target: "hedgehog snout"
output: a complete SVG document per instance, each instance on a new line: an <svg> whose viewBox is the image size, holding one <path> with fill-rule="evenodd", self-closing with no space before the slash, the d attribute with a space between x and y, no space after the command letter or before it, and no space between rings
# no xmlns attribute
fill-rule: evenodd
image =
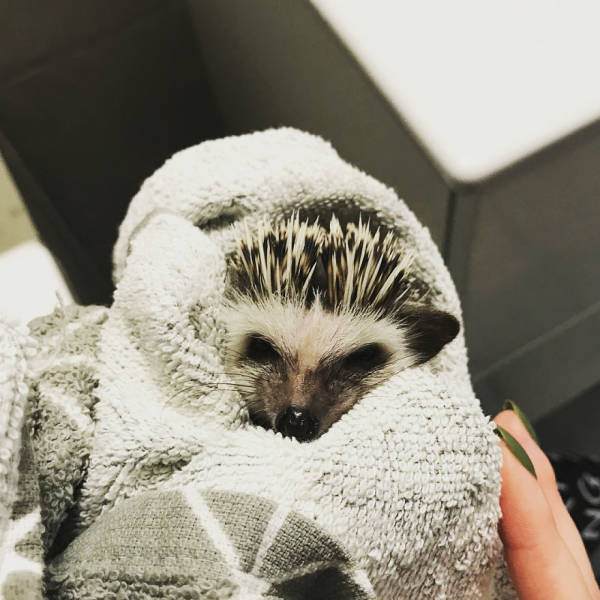
<svg viewBox="0 0 600 600"><path fill-rule="evenodd" d="M313 440L317 436L319 425L318 419L313 416L309 410L291 406L279 414L275 422L275 429L286 437L293 437L302 442Z"/></svg>

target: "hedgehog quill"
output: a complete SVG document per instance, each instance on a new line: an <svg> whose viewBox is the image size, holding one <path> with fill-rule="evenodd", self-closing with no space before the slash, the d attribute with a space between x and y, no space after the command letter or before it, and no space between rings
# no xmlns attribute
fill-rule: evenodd
<svg viewBox="0 0 600 600"><path fill-rule="evenodd" d="M228 340L226 359L228 371L241 390L253 422L301 441L310 441L322 435L363 396L397 372L428 361L458 334L459 322L453 315L408 300L410 255L402 251L392 233L383 235L362 221L344 226L333 215L328 229L315 222L302 221L297 214L277 224L261 223L256 230L237 230L237 248L229 258L226 309Z"/></svg>

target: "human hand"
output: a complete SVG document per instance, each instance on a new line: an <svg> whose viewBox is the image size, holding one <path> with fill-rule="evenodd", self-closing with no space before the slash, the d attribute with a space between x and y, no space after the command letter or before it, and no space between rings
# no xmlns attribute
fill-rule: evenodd
<svg viewBox="0 0 600 600"><path fill-rule="evenodd" d="M537 479L524 467L511 451L505 441L501 442L503 457L501 499L502 519L500 525L500 532L511 578L520 600L600 600L600 590L597 584L580 535L559 494L552 465L513 410L504 410L493 420L516 439L528 455L535 470Z"/></svg>

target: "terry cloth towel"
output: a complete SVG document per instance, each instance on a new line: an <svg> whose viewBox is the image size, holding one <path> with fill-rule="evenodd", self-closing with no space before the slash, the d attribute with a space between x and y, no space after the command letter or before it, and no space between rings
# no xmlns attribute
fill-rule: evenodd
<svg viewBox="0 0 600 600"><path fill-rule="evenodd" d="M12 493L18 413L23 394L23 371L2 395L2 414L16 412L7 436L1 438L4 510L12 510L0 584L6 598L26 598L25 589L53 598L72 598L405 599L510 598L498 535L501 454L489 419L484 416L470 384L463 333L426 364L399 373L364 398L321 438L304 444L252 425L243 402L223 372L223 344L227 328L222 309L227 254L234 248L231 224L283 218L294 212L327 220L332 211L343 220L366 218L390 230L415 254L413 272L431 304L460 317L460 306L453 283L428 232L392 190L343 161L324 140L289 128L206 142L176 154L145 182L128 209L114 252L116 290L112 307L66 307L29 325L39 349L35 359L28 358L29 404L21 447L20 488Z"/></svg>

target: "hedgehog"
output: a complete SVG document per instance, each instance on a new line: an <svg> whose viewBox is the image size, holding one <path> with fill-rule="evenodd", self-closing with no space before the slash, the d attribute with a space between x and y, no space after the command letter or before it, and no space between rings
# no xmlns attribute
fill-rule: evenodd
<svg viewBox="0 0 600 600"><path fill-rule="evenodd" d="M458 335L459 323L455 316L414 300L411 295L411 253L403 251L392 231L384 234L359 218L358 223L343 224L333 214L328 227L302 219L296 214L278 223L262 222L252 229L247 226L235 230L235 249L228 258L225 310L225 321L228 331L225 358L227 371L246 403L253 423L303 442L311 441L323 434L365 395L397 372L427 362Z"/></svg>

